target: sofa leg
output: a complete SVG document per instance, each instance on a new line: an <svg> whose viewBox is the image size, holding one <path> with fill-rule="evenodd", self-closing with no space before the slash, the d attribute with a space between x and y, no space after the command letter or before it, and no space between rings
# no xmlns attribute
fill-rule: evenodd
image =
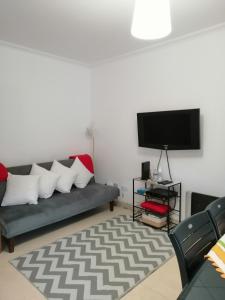
<svg viewBox="0 0 225 300"><path fill-rule="evenodd" d="M110 203L110 211L113 211L114 209L114 201L110 201L109 205Z"/></svg>
<svg viewBox="0 0 225 300"><path fill-rule="evenodd" d="M8 247L8 249L9 253L13 253L14 251L14 245L15 243L13 238L9 239L7 239Z"/></svg>

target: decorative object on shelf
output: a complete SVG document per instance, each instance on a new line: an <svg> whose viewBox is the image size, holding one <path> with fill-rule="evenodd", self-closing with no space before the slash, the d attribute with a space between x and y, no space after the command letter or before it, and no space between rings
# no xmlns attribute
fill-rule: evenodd
<svg viewBox="0 0 225 300"><path fill-rule="evenodd" d="M157 181L155 181L152 179L148 179L146 182L146 186L151 189L155 187L157 185Z"/></svg>
<svg viewBox="0 0 225 300"><path fill-rule="evenodd" d="M151 40L163 38L171 33L171 21L170 4L170 0L136 0L135 3L131 30L131 34L136 38L147 40Z"/></svg>
<svg viewBox="0 0 225 300"><path fill-rule="evenodd" d="M157 169L155 171L155 181L157 181L159 183L164 181L167 182L171 183L173 182L171 172L170 166L168 153L167 148L168 148L167 145L164 145L164 149L160 150L160 155L159 160L157 165ZM171 180L163 180L162 175L162 170L160 166L161 161L163 153L163 151L164 150L165 152L167 162L167 166L170 179Z"/></svg>
<svg viewBox="0 0 225 300"><path fill-rule="evenodd" d="M138 194L142 195L146 195L146 192L150 191L149 190L149 188L138 188L137 191Z"/></svg>
<svg viewBox="0 0 225 300"><path fill-rule="evenodd" d="M152 181L156 183L158 182L159 178L159 173L157 169L154 169L153 174L153 176Z"/></svg>

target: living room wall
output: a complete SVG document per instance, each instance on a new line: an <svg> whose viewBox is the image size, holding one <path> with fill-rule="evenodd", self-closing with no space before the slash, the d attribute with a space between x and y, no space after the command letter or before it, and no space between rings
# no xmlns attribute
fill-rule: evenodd
<svg viewBox="0 0 225 300"><path fill-rule="evenodd" d="M90 152L90 141L85 135L85 131L90 123L90 69L83 66L65 61L52 57L3 45L0 48L0 161L8 166L17 165L25 163L38 162L67 158L69 154L73 153Z"/></svg>
<svg viewBox="0 0 225 300"><path fill-rule="evenodd" d="M152 172L156 167L159 156L159 150L147 149L138 147L136 114L138 112L196 108L201 108L201 150L177 151L170 151L169 154L173 178L181 180L183 184L183 196L188 191L192 191L220 196L225 196L225 165L224 161L225 145L224 131L225 125L225 87L224 83L225 73L225 27L206 32L137 54L129 56L93 68L92 79L93 115L95 127L95 146L96 176L98 181L103 182L111 181L122 187L122 201L131 203L132 195L132 178L141 175L141 162L150 160ZM162 169L165 178L169 177L164 163Z"/></svg>

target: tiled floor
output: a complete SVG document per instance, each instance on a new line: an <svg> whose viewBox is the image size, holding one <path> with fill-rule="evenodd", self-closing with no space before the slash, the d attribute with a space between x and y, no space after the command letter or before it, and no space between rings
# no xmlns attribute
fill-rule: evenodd
<svg viewBox="0 0 225 300"><path fill-rule="evenodd" d="M71 219L59 224L38 231L38 232L27 234L16 241L16 246L14 254L9 254L6 248L0 255L0 300L41 300L45 299L36 288L31 285L27 280L8 263L8 261L27 252L52 242L57 239L73 233L82 229L93 225L119 214L130 214L130 210L119 207L115 207L114 212L110 212L107 208L100 209L90 213ZM166 263L137 286L122 298L122 300L175 300L180 292L181 286L177 262L175 256Z"/></svg>

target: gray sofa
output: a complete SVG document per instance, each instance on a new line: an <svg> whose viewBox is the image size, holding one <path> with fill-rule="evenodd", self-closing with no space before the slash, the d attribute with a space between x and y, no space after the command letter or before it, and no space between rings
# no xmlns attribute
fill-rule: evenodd
<svg viewBox="0 0 225 300"><path fill-rule="evenodd" d="M14 252L14 237L56 222L60 221L89 210L93 209L106 203L110 203L110 210L113 210L113 202L119 195L119 189L116 187L95 183L94 177L84 189L80 189L73 187L70 193L64 194L55 191L52 197L48 199L39 199L39 203L36 205L28 205L30 204L2 207L0 207L0 221L2 236L8 241L9 252ZM8 171L13 174L24 175L28 175L31 169L31 165L26 165L24 166L20 166L8 168ZM6 188L6 182L0 182L0 204L1 204ZM63 165L70 167L73 162L72 158L67 160L60 161ZM52 162L47 163L41 163L39 165L49 170L51 168Z"/></svg>

